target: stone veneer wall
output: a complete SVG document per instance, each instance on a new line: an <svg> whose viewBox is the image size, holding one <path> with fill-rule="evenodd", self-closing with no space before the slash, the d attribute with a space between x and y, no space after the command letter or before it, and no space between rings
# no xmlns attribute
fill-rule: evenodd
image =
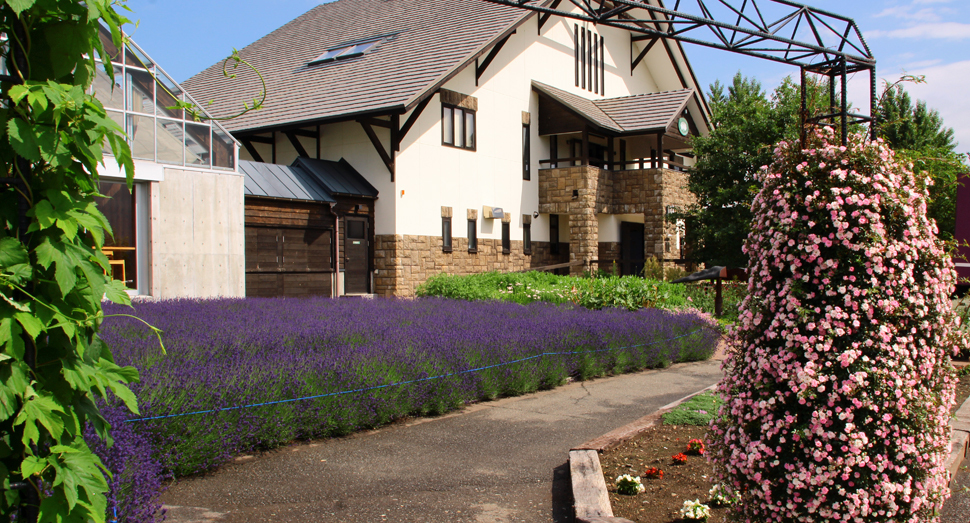
<svg viewBox="0 0 970 523"><path fill-rule="evenodd" d="M688 173L677 171L665 171L662 186L662 198L664 209L668 206L675 206L681 210L685 210L696 203L696 196L688 190ZM676 234L676 222L672 220L665 222L664 229L666 235L673 239ZM672 245L671 251L668 255L664 250L665 258L679 258L680 254L678 249Z"/></svg>
<svg viewBox="0 0 970 523"><path fill-rule="evenodd" d="M676 234L675 223L666 221L666 209L672 205L683 209L697 201L687 187L687 172L662 169L650 169L610 171L591 166L575 166L562 168L539 170L539 212L568 215L571 237L574 241L575 253L571 260L587 260L598 256L598 227L595 214L644 214L645 257L665 258L665 237ZM574 272L581 272L583 268L575 268Z"/></svg>
<svg viewBox="0 0 970 523"><path fill-rule="evenodd" d="M509 254L502 254L501 239L478 239L478 253L468 253L467 238L452 238L453 249L450 253L442 252L442 237L406 235L375 235L375 294L386 297L409 297L414 295L416 287L432 276L441 273L463 275L480 273L489 271L510 272L567 262L569 255L568 244L560 244L560 255L550 254L549 242L532 242L532 255L524 255L522 241L511 241Z"/></svg>
<svg viewBox="0 0 970 523"><path fill-rule="evenodd" d="M619 264L621 257L621 248L619 242L600 242L598 250L598 269L610 272L614 271L614 265L617 275L621 270Z"/></svg>

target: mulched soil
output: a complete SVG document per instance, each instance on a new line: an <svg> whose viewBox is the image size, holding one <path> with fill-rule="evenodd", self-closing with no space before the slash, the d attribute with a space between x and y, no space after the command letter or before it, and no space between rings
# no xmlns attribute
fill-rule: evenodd
<svg viewBox="0 0 970 523"><path fill-rule="evenodd" d="M635 522L654 523L686 522L679 514L685 500L698 500L709 505L709 491L711 487L711 467L704 456L690 455L686 464L675 466L671 456L686 451L687 442L693 438L705 439L707 428L698 426L680 426L660 425L649 429L633 439L601 455L600 459L608 487L610 500L615 516L625 518ZM614 484L616 477L622 474L640 476L646 489L644 493L633 496L617 494ZM957 388L957 399L953 412L970 396L970 374L961 378ZM727 509L711 506L711 516L708 523L721 523L726 521ZM643 471L649 467L658 467L664 471L663 479L646 479Z"/></svg>

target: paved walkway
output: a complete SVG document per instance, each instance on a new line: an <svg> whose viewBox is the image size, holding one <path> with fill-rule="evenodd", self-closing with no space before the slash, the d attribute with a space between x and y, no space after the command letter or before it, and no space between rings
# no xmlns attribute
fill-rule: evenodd
<svg viewBox="0 0 970 523"><path fill-rule="evenodd" d="M239 459L210 475L180 481L162 496L168 508L168 521L177 523L216 522L429 522L543 523L572 521L567 452L572 447L642 417L668 403L717 382L721 376L719 361L679 364L667 369L570 384L554 390L479 404L457 413L435 418L423 418L348 437L295 445L259 456Z"/></svg>

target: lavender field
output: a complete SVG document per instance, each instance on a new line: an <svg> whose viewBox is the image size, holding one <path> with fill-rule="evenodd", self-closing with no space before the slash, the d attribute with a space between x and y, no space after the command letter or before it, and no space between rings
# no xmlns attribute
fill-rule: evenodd
<svg viewBox="0 0 970 523"><path fill-rule="evenodd" d="M135 314L161 330L168 354L163 354L152 331L136 320L118 317L106 319L101 336L112 348L117 364L138 367L142 381L133 386L141 407L140 416L128 415L125 429L140 435L139 446L149 440L151 448L127 449L122 441L114 451L142 457L149 452L166 470L178 476L208 471L238 454L281 446L293 440L335 436L384 424L404 416L443 413L471 402L555 387L571 376L580 379L711 357L720 334L713 319L696 311L627 310L607 309L597 311L539 303L470 302L433 298L406 300L254 299L184 300L137 303ZM106 314L132 312L124 307L105 306ZM306 400L285 401L300 397L324 396Z"/></svg>

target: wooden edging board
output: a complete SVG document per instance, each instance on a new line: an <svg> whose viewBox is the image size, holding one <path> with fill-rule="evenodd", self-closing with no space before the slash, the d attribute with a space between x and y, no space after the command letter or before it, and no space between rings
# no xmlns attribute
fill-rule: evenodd
<svg viewBox="0 0 970 523"><path fill-rule="evenodd" d="M576 521L580 523L631 523L627 519L613 517L612 508L609 501L607 488L597 453L611 449L631 439L659 422L663 414L673 409L693 397L706 391L715 389L715 384L662 407L655 412L626 425L571 449L569 453L569 460Z"/></svg>
<svg viewBox="0 0 970 523"><path fill-rule="evenodd" d="M662 407L655 412L576 447L569 451L570 470L576 521L580 523L632 523L627 519L614 517L608 496L607 487L598 456L598 453L612 449L656 425L661 419L662 415L698 394L715 389L715 384ZM951 478L956 475L970 448L970 397L961 406L950 422L951 428L950 452L946 461L946 468L951 474Z"/></svg>

